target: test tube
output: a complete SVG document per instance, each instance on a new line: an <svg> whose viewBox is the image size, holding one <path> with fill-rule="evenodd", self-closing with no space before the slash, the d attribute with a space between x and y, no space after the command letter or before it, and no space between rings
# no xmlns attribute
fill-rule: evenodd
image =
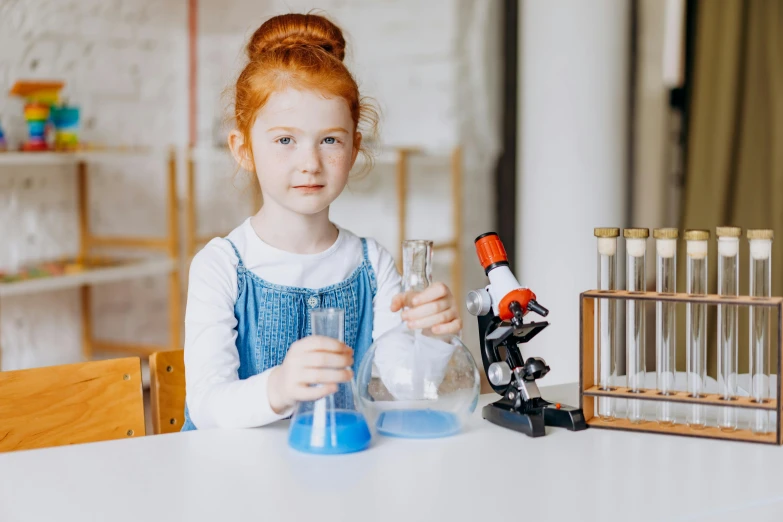
<svg viewBox="0 0 783 522"><path fill-rule="evenodd" d="M717 317L718 325L718 379L721 398L726 401L733 400L737 393L738 339L738 305L718 305ZM716 232L718 239L718 295L723 296L737 296L739 289L739 239L741 232L740 227L717 227ZM737 427L737 409L730 407L720 408L718 426L723 431L734 431Z"/></svg>
<svg viewBox="0 0 783 522"><path fill-rule="evenodd" d="M770 397L769 337L770 323L770 309L766 307L756 307L750 306L749 311L750 337L749 352L750 369L752 381L751 391L753 400L759 403L766 402ZM760 298L771 297L771 255L773 235L773 230L756 229L747 231L750 249L750 296ZM769 412L765 410L756 410L752 424L752 432L759 434L765 434L770 432Z"/></svg>
<svg viewBox="0 0 783 522"><path fill-rule="evenodd" d="M686 359L687 391L691 397L702 397L705 393L707 350L707 304L687 303L686 308ZM685 232L687 265L686 270L686 292L691 295L706 295L708 286L708 241L711 234L706 230L689 230ZM706 427L706 409L704 405L695 404L690 407L686 422L692 429L702 429Z"/></svg>
<svg viewBox="0 0 783 522"><path fill-rule="evenodd" d="M616 367L616 301L611 299L599 299L595 331L598 358L597 365L599 376L599 387L604 390L611 390ZM619 228L596 228L593 233L597 237L598 259L597 283L599 291L614 291L616 287L616 264L617 240L620 232ZM598 398L598 415L602 420L611 421L615 419L615 400L611 398Z"/></svg>
<svg viewBox="0 0 783 522"><path fill-rule="evenodd" d="M646 368L645 357L645 310L644 301L628 300L626 307L626 368L627 386L632 393L641 393L645 387ZM624 230L623 234L626 241L627 264L626 269L626 289L630 292L646 292L646 242L649 235L649 230L645 228L631 228ZM634 424L644 422L644 401L632 399L628 401L628 420Z"/></svg>
<svg viewBox="0 0 783 522"><path fill-rule="evenodd" d="M676 330L675 303L659 302L656 305L656 359L657 387L660 395L670 395L674 390L676 355ZM656 292L663 294L672 294L676 292L676 260L678 232L677 228L663 228L653 230L653 236L656 241ZM657 420L659 424L670 426L675 423L675 418L673 404L665 401L659 401L657 411Z"/></svg>

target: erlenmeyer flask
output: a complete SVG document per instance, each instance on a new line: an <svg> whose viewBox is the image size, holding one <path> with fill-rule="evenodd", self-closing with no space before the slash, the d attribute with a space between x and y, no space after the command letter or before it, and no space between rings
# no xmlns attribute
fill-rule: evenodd
<svg viewBox="0 0 783 522"><path fill-rule="evenodd" d="M479 393L480 380L477 366L470 352L457 335L433 333L430 329L411 331L404 322L377 339L364 356L357 375L358 401L366 418L381 435L409 438L430 438L450 436L460 432L466 420L476 407ZM432 240L405 240L403 244L403 272L402 291L424 291L431 283Z"/></svg>
<svg viewBox="0 0 783 522"><path fill-rule="evenodd" d="M363 415L356 408L354 388L354 380L340 383L335 393L315 401L300 402L291 421L289 432L289 445L300 451L319 454L339 454L357 452L367 448L372 437ZM326 336L344 342L344 310L335 308L323 308L310 311L311 329L313 335Z"/></svg>

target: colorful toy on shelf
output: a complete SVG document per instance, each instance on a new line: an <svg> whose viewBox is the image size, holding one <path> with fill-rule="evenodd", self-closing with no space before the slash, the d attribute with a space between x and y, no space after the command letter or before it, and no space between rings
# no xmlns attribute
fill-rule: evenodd
<svg viewBox="0 0 783 522"><path fill-rule="evenodd" d="M23 151L44 151L49 149L47 141L47 126L49 121L50 109L47 105L37 102L34 102L25 104L24 114L28 127L28 139L23 145Z"/></svg>
<svg viewBox="0 0 783 522"><path fill-rule="evenodd" d="M25 99L24 115L28 126L28 140L23 144L22 151L45 151L51 148L50 144L53 140L49 138L48 133L52 126L51 114L53 108L60 103L59 94L65 83L58 81L34 81L20 80L14 84L9 94L13 96L18 96Z"/></svg>
<svg viewBox="0 0 783 522"><path fill-rule="evenodd" d="M0 272L0 284L5 283L11 283L49 277L75 274L95 269L117 267L129 262L128 260L124 260L108 258L94 257L88 259L83 262L73 259L35 263L24 267L17 272L11 273Z"/></svg>
<svg viewBox="0 0 783 522"><path fill-rule="evenodd" d="M55 127L55 148L58 150L74 150L79 146L78 133L79 119L80 115L77 107L70 106L64 103L64 104L52 108L51 118Z"/></svg>

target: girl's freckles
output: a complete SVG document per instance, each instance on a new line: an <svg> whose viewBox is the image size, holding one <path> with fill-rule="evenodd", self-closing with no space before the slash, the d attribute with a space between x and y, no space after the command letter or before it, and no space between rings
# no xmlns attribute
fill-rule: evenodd
<svg viewBox="0 0 783 522"><path fill-rule="evenodd" d="M344 155L331 155L327 157L327 163L332 166L336 167L343 163L344 159Z"/></svg>

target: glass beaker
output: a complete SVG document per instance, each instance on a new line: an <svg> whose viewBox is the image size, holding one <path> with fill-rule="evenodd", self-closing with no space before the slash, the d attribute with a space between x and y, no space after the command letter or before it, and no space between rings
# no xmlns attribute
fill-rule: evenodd
<svg viewBox="0 0 783 522"><path fill-rule="evenodd" d="M340 454L357 452L367 448L371 440L371 433L362 413L356 409L354 384L352 380L338 385L338 391L315 401L299 402L292 418L289 430L289 445L302 452L321 454ZM313 335L328 337L344 342L344 310L336 308L323 308L310 311L311 331Z"/></svg>

